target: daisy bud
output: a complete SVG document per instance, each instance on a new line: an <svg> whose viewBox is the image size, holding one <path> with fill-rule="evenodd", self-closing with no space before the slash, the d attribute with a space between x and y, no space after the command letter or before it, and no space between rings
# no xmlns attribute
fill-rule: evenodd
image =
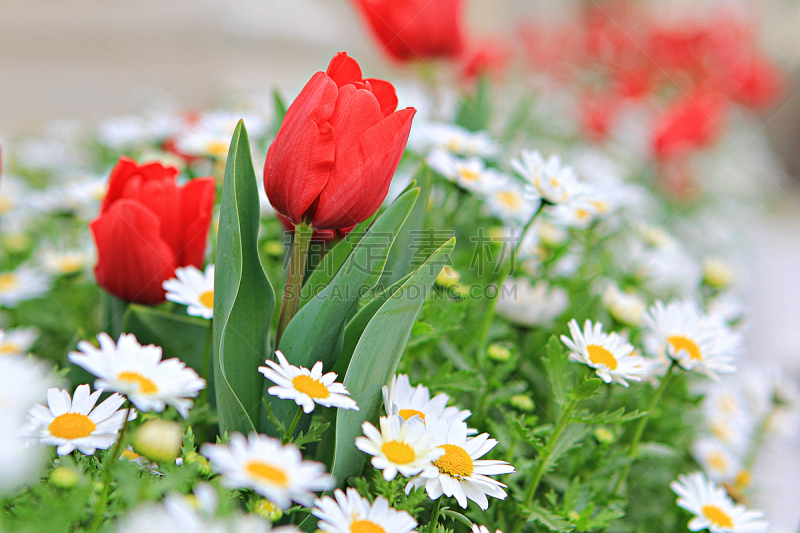
<svg viewBox="0 0 800 533"><path fill-rule="evenodd" d="M80 474L73 468L63 466L59 466L52 470L48 478L50 483L58 488L67 489L71 488L77 485L80 479Z"/></svg>
<svg viewBox="0 0 800 533"><path fill-rule="evenodd" d="M199 470L202 475L208 475L211 471L209 463L207 459L203 456L196 452L191 452L186 456L185 461L188 464L193 464L197 466Z"/></svg>
<svg viewBox="0 0 800 533"><path fill-rule="evenodd" d="M498 344L493 344L488 347L487 352L488 357L493 360L499 362L506 362L511 358L512 354L508 348Z"/></svg>
<svg viewBox="0 0 800 533"><path fill-rule="evenodd" d="M457 285L460 279L460 274L454 269L450 265L445 265L442 269L438 276L436 280L436 284L445 288L450 287Z"/></svg>
<svg viewBox="0 0 800 533"><path fill-rule="evenodd" d="M254 513L273 522L280 520L283 515L282 510L274 503L267 499L262 498L257 501L253 508Z"/></svg>
<svg viewBox="0 0 800 533"><path fill-rule="evenodd" d="M533 400L529 396L520 394L521 395L515 395L510 398L510 402L512 406L521 411L525 412L529 412L533 411L535 406Z"/></svg>
<svg viewBox="0 0 800 533"><path fill-rule="evenodd" d="M730 284L734 277L734 273L729 264L718 258L712 257L704 259L703 266L703 278L708 284L715 288L724 288Z"/></svg>
<svg viewBox="0 0 800 533"><path fill-rule="evenodd" d="M614 433L610 429L603 427L599 427L594 430L594 435L597 441L602 444L608 444L614 441Z"/></svg>
<svg viewBox="0 0 800 533"><path fill-rule="evenodd" d="M180 425L176 422L159 419L153 419L146 422L139 427L133 437L133 446L136 451L151 460L158 463L171 461L179 456L183 438L183 432Z"/></svg>

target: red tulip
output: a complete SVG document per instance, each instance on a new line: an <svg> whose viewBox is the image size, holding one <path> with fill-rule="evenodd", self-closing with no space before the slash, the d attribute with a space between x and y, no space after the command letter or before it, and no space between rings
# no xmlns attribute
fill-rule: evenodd
<svg viewBox="0 0 800 533"><path fill-rule="evenodd" d="M345 228L321 230L314 230L311 240L323 243L329 243L343 239L345 237L354 229L355 225L353 225ZM295 230L295 226L287 219L279 214L277 216L285 230L293 234Z"/></svg>
<svg viewBox="0 0 800 533"><path fill-rule="evenodd" d="M375 79L363 79L358 63L343 52L335 55L326 72L319 72L314 75L288 109L280 129L268 152L264 170L264 179L266 194L275 210L296 225L305 222L317 229L337 229L354 225L370 217L383 202L406 145L415 109L408 108L395 112L397 99L394 88L389 82Z"/></svg>
<svg viewBox="0 0 800 533"><path fill-rule="evenodd" d="M653 140L653 147L655 155L662 160L685 154L695 148L707 146L714 140L720 129L723 118L724 107L722 98L716 95L695 93L675 103L660 120L655 129Z"/></svg>
<svg viewBox="0 0 800 533"><path fill-rule="evenodd" d="M190 265L202 267L214 202L215 188L213 177L193 179L180 188L176 180L177 169L154 162L139 166L132 160L122 156L111 172L108 191L102 205L100 215L90 225L98 251L98 261L94 271L97 283L111 294L124 300L152 305L165 301L165 293L161 283L174 275L175 268Z"/></svg>
<svg viewBox="0 0 800 533"><path fill-rule="evenodd" d="M454 58L460 55L464 46L462 27L462 0L354 0L383 48L393 59L404 61L431 58Z"/></svg>

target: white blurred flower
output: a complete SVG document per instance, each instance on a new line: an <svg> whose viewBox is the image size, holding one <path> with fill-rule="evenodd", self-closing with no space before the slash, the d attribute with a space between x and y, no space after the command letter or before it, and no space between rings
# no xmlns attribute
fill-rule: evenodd
<svg viewBox="0 0 800 533"><path fill-rule="evenodd" d="M522 188L508 177L498 177L484 193L488 210L507 224L518 226L524 226L532 217L538 204L527 199Z"/></svg>
<svg viewBox="0 0 800 533"><path fill-rule="evenodd" d="M27 265L23 265L10 272L0 272L0 307L4 307L13 308L18 306L21 302L42 297L50 290L52 282L51 278L40 269Z"/></svg>
<svg viewBox="0 0 800 533"><path fill-rule="evenodd" d="M697 440L693 443L691 448L692 454L697 462L701 465L704 471L710 479L718 483L728 483L735 482L737 477L742 473L743 468L740 458L732 454L730 450L719 441L714 438L705 437Z"/></svg>
<svg viewBox="0 0 800 533"><path fill-rule="evenodd" d="M46 272L54 276L74 274L85 270L94 262L94 246L88 246L74 248L58 247L50 245L38 249L36 253L39 261Z"/></svg>
<svg viewBox="0 0 800 533"><path fill-rule="evenodd" d="M567 309L570 301L566 289L553 285L549 285L545 280L540 280L533 284L526 278L505 279L501 287L496 306L497 313L511 322L518 325L527 327L548 326Z"/></svg>
<svg viewBox="0 0 800 533"><path fill-rule="evenodd" d="M434 149L426 159L427 164L434 170L443 176L461 187L474 193L486 193L498 184L503 182L504 176L495 170L487 167L482 159L475 157L463 159L443 150Z"/></svg>
<svg viewBox="0 0 800 533"><path fill-rule="evenodd" d="M529 183L529 190L532 196L541 198L552 204L559 204L567 201L575 195L582 193L585 185L579 181L574 171L571 167L563 165L559 156L554 154L545 160L538 150L522 150L520 159L511 159L511 167Z"/></svg>
<svg viewBox="0 0 800 533"><path fill-rule="evenodd" d="M187 306L187 314L208 319L213 318L214 302L214 278L215 268L212 263L202 271L192 265L176 268L175 273L176 278L171 278L163 282L162 286L166 292L166 299Z"/></svg>
<svg viewBox="0 0 800 533"><path fill-rule="evenodd" d="M640 296L633 292L623 291L616 284L610 283L603 292L601 297L603 305L616 320L627 325L633 326L637 326L641 325L646 307L646 303Z"/></svg>
<svg viewBox="0 0 800 533"><path fill-rule="evenodd" d="M423 121L415 123L408 141L409 148L422 155L427 155L432 148L447 151L455 155L470 157L493 158L497 157L501 151L500 145L492 139L487 131L472 132L452 123L440 122L430 122Z"/></svg>
<svg viewBox="0 0 800 533"><path fill-rule="evenodd" d="M175 148L179 153L192 156L212 157L218 159L224 160L227 156L233 133L239 120L244 118L249 136L253 138L263 134L267 127L267 122L264 118L252 114L242 117L240 113L234 113L222 111L211 111L203 113L195 120L188 124L185 129L175 136Z"/></svg>
<svg viewBox="0 0 800 533"><path fill-rule="evenodd" d="M6 355L27 354L40 335L37 328L33 326L27 327L21 327L4 331L0 329L0 356Z"/></svg>

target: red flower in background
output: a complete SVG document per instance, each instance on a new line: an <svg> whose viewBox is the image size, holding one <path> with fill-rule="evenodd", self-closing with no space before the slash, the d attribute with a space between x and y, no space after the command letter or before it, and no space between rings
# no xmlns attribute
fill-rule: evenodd
<svg viewBox="0 0 800 533"><path fill-rule="evenodd" d="M190 265L202 268L215 194L215 185L212 177L193 179L180 188L176 180L177 169L155 162L141 165L123 156L111 172L108 190L99 215L90 225L98 251L98 261L94 271L97 283L111 294L124 300L152 305L165 301L162 282L173 276L175 268Z"/></svg>
<svg viewBox="0 0 800 533"><path fill-rule="evenodd" d="M723 99L718 95L696 93L686 97L672 105L660 119L656 125L653 140L653 147L655 155L662 160L685 154L693 149L709 145L715 139L723 121L724 104Z"/></svg>
<svg viewBox="0 0 800 533"><path fill-rule="evenodd" d="M500 79L504 73L512 56L512 53L508 45L503 41L495 39L496 40L485 40L472 47L465 53L461 71L462 77L467 80L473 80L484 75L489 75L496 79Z"/></svg>
<svg viewBox="0 0 800 533"><path fill-rule="evenodd" d="M354 0L381 45L388 55L399 61L434 58L455 58L463 52L464 40L462 28L462 0Z"/></svg>
<svg viewBox="0 0 800 533"><path fill-rule="evenodd" d="M375 79L363 79L359 64L342 52L335 55L326 72L319 72L314 75L288 109L280 129L268 152L264 170L265 191L274 209L296 225L304 221L317 229L332 229L345 228L365 220L375 212L383 201L405 148L415 110L411 107L396 112L397 100L394 88L389 82Z"/></svg>

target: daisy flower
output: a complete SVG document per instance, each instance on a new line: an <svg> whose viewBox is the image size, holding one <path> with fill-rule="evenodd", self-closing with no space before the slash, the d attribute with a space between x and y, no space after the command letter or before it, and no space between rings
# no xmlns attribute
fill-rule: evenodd
<svg viewBox="0 0 800 533"><path fill-rule="evenodd" d="M491 532L486 526L475 524L472 525L471 533L491 533ZM502 533L502 531L498 530L497 529L495 533Z"/></svg>
<svg viewBox="0 0 800 533"><path fill-rule="evenodd" d="M535 204L528 200L521 187L506 177L498 175L494 184L486 192L486 200L489 211L508 224L523 225L529 221L535 211L535 207L538 203ZM492 169L487 170L489 173Z"/></svg>
<svg viewBox="0 0 800 533"><path fill-rule="evenodd" d="M353 488L348 488L346 493L338 489L334 493L335 499L327 496L316 500L312 514L320 519L317 526L319 530L328 533L350 533L354 532L385 533L416 533L414 529L417 523L413 517L406 512L393 509L385 498L378 496L372 504L364 498Z"/></svg>
<svg viewBox="0 0 800 533"><path fill-rule="evenodd" d="M100 350L85 340L78 343L79 352L70 352L69 361L85 369L99 378L95 383L95 387L118 392L126 396L141 411L163 411L167 405L172 405L185 419L194 402L188 398L195 397L206 386L206 382L177 358L162 361L162 348L153 345L141 346L133 334L121 334L116 345L110 336L101 332L97 337L100 345Z"/></svg>
<svg viewBox="0 0 800 533"><path fill-rule="evenodd" d="M349 397L349 393L343 384L334 382L338 374L331 372L322 375L322 362L315 363L311 370L289 364L282 352L276 351L277 363L269 360L265 361L267 366L258 368L260 373L277 385L268 389L269 394L285 399L293 399L298 406L302 406L305 413L311 413L317 404L328 407L359 410L355 400Z"/></svg>
<svg viewBox="0 0 800 533"><path fill-rule="evenodd" d="M53 246L47 246L37 251L38 256L44 269L50 274L55 276L70 275L80 272L86 269L93 260L93 250L86 248L78 248L70 249L60 248Z"/></svg>
<svg viewBox="0 0 800 533"><path fill-rule="evenodd" d="M582 190L583 185L578 179L574 171L571 167L563 165L558 155L552 155L545 160L538 150L522 150L520 159L511 159L511 165L517 173L528 181L529 185L528 191L532 197L541 198L552 204L559 204L565 202Z"/></svg>
<svg viewBox="0 0 800 533"><path fill-rule="evenodd" d="M27 354L39 336L38 328L32 327L22 327L4 331L0 328L0 356L12 354Z"/></svg>
<svg viewBox="0 0 800 533"><path fill-rule="evenodd" d="M707 316L691 301L674 301L665 306L661 301L657 301L644 316L644 322L650 331L646 343L653 354L664 353L686 370L700 372L715 380L719 379L717 374L734 372L736 367L733 363L741 349L741 336L731 330L718 315Z"/></svg>
<svg viewBox="0 0 800 533"><path fill-rule="evenodd" d="M448 395L441 393L431 399L429 389L420 384L412 389L408 375L401 374L393 376L390 386L384 386L382 390L385 408L388 415L399 414L403 419L408 420L417 415L423 422L429 414L438 419L449 422L456 421L463 421L471 415L470 411L446 406L449 399Z"/></svg>
<svg viewBox="0 0 800 533"><path fill-rule="evenodd" d="M406 494L413 488L425 487L428 496L434 501L443 495L454 497L462 508L466 508L468 499L476 502L483 511L488 508L487 495L500 499L506 499L505 485L487 476L512 473L516 470L505 461L479 459L495 447L498 442L485 433L471 438L467 438L467 424L458 420L451 423L430 416L426 418L425 425L432 438L432 444L444 450L444 454L432 463L438 469L431 473L426 470L409 481L406 487Z"/></svg>
<svg viewBox="0 0 800 533"><path fill-rule="evenodd" d="M208 319L213 318L214 296L214 276L215 268L213 264L207 266L204 272L192 265L176 268L175 273L176 277L164 281L162 285L166 293L166 299L187 306L187 314Z"/></svg>
<svg viewBox="0 0 800 533"><path fill-rule="evenodd" d="M34 404L43 400L48 389L59 383L60 378L52 369L36 359L18 354L11 354L0 357L0 414L7 414L14 417L25 413Z"/></svg>
<svg viewBox="0 0 800 533"><path fill-rule="evenodd" d="M361 426L366 437L357 437L355 441L356 447L366 453L373 456L371 463L376 469L383 470L384 480L389 481L395 478L398 472L408 478L425 470L428 474L435 474L437 470L431 463L443 454L443 450L430 445L431 438L421 420L414 418L408 423L401 415L392 415L387 417L381 417L379 421L380 431L367 421Z"/></svg>
<svg viewBox="0 0 800 533"><path fill-rule="evenodd" d="M209 459L211 468L222 476L223 484L229 488L248 488L254 490L285 510L293 500L309 507L314 499L314 491L330 490L335 484L334 479L324 471L324 464L303 460L300 450L294 444L282 445L279 440L252 432L246 439L240 432L231 435L229 444L204 444L200 452Z"/></svg>
<svg viewBox="0 0 800 533"><path fill-rule="evenodd" d="M626 387L630 384L625 380L640 381L645 372L643 357L634 354L634 348L617 333L605 333L601 330L603 326L600 322L593 324L591 320L586 320L582 333L576 320L572 319L568 324L572 338L562 335L561 340L572 352L569 356L570 360L583 363L594 369L598 376L606 383L616 382Z"/></svg>
<svg viewBox="0 0 800 533"><path fill-rule="evenodd" d="M100 389L91 394L89 385L84 384L77 387L72 398L67 390L52 388L47 391L47 407L38 404L29 409L29 435L45 445L57 446L57 455L66 455L77 449L86 455L93 455L97 449L107 449L115 443L119 431L123 425L127 411L118 409L125 403L126 399L118 394L113 394L103 402L95 407L96 402L104 390ZM128 420L136 419L136 413L131 411Z"/></svg>
<svg viewBox="0 0 800 533"><path fill-rule="evenodd" d="M546 326L550 324L565 311L569 304L569 296L567 291L561 287L550 284L543 280L532 283L526 278L521 277L504 280L499 293L496 308L497 313L507 320L515 324L526 327Z"/></svg>
<svg viewBox="0 0 800 533"><path fill-rule="evenodd" d="M44 296L51 288L51 278L43 272L30 266L20 266L13 271L7 272L0 272L0 307L15 308L19 303Z"/></svg>
<svg viewBox="0 0 800 533"><path fill-rule="evenodd" d="M697 461L711 480L722 483L733 481L743 472L743 467L741 461L736 457L718 440L714 438L703 438L694 442L691 448L692 454Z"/></svg>
<svg viewBox="0 0 800 533"><path fill-rule="evenodd" d="M498 156L501 151L500 145L492 139L487 131L472 132L454 124L443 122L424 121L419 123L411 133L408 143L410 149L423 154L432 148L444 150L457 155L466 156L476 156L486 158L493 158Z"/></svg>
<svg viewBox="0 0 800 533"><path fill-rule="evenodd" d="M487 193L496 182L502 179L498 172L486 168L485 163L482 159L475 157L464 159L457 157L446 151L439 149L434 149L425 161L434 170L449 180L462 188L475 193Z"/></svg>
<svg viewBox="0 0 800 533"><path fill-rule="evenodd" d="M635 293L621 290L618 286L612 283L608 285L601 295L602 302L604 306L615 319L625 324L633 326L639 326L642 322L644 313L646 309L646 303L640 296Z"/></svg>
<svg viewBox="0 0 800 533"><path fill-rule="evenodd" d="M677 480L670 483L670 487L678 496L677 505L696 515L687 525L692 532L707 529L713 533L765 533L768 529L768 522L761 520L763 513L759 511L747 510L744 506L734 503L724 490L710 481L700 471L687 475L680 475Z"/></svg>

